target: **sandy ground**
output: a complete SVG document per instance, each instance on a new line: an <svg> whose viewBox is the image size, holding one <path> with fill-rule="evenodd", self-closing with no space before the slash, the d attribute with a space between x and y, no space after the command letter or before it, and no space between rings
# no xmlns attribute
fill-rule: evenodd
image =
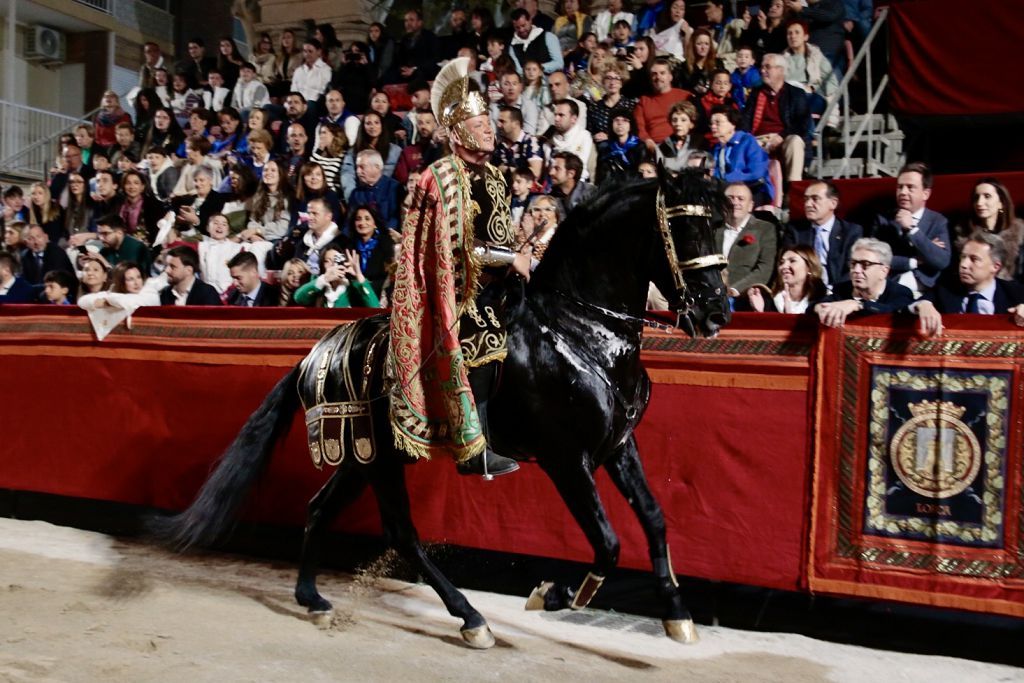
<svg viewBox="0 0 1024 683"><path fill-rule="evenodd" d="M429 587L384 579L326 572L320 590L335 603L335 615L317 625L291 599L295 567L226 555L176 556L146 545L45 523L0 519L0 681L166 681L194 683L208 681L379 681L403 679L422 681L540 680L769 681L956 681L1024 681L1021 669L949 658L907 655L817 641L803 636L702 627L700 643L684 647L665 638L656 620L597 611L551 614L523 611L524 599L467 590L468 599L488 618L499 643L490 651L474 651L462 645L457 622L447 615Z"/></svg>

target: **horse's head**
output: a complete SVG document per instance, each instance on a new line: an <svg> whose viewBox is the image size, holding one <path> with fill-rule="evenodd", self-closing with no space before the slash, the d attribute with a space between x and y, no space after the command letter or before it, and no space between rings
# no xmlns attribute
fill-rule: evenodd
<svg viewBox="0 0 1024 683"><path fill-rule="evenodd" d="M656 212L666 268L658 268L655 283L669 301L670 309L676 313L676 325L691 336L713 337L730 319L727 289L721 277L727 261L715 251L712 222L720 219L724 200L718 182L708 178L698 169L687 169L674 178L659 164L657 207Z"/></svg>

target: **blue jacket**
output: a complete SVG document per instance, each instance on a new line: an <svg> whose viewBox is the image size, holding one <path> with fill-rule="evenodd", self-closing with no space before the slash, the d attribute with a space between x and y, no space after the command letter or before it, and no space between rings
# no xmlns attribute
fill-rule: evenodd
<svg viewBox="0 0 1024 683"><path fill-rule="evenodd" d="M762 80L757 66L751 66L745 73L741 73L738 68L731 73L732 91L732 96L737 106L741 111L745 108L747 95L750 90L762 84Z"/></svg>
<svg viewBox="0 0 1024 683"><path fill-rule="evenodd" d="M376 210L385 225L379 227L398 229L401 205L400 201L401 183L388 176L381 176L380 180L372 187L359 184L352 192L349 199L349 205L352 211L361 206L370 205Z"/></svg>
<svg viewBox="0 0 1024 683"><path fill-rule="evenodd" d="M750 184L764 183L766 191L774 199L774 190L769 179L769 156L750 133L737 130L725 146L725 162L724 169L720 161L722 143L717 143L712 150L715 177L730 182L740 181Z"/></svg>
<svg viewBox="0 0 1024 683"><path fill-rule="evenodd" d="M33 303L39 303L38 298L38 291L28 282L20 276L16 276L14 282L6 295L0 295L0 304Z"/></svg>

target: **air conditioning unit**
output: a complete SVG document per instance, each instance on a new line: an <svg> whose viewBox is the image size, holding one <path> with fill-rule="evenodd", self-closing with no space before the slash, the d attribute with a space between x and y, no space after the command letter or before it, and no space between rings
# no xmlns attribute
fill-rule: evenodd
<svg viewBox="0 0 1024 683"><path fill-rule="evenodd" d="M35 25L30 27L26 35L24 54L25 60L47 64L58 64L63 62L65 58L65 38L62 32L45 26Z"/></svg>

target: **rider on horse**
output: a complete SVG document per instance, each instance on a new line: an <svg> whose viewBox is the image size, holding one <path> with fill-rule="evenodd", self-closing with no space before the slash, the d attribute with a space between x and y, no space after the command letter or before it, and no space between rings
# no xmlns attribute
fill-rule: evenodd
<svg viewBox="0 0 1024 683"><path fill-rule="evenodd" d="M468 74L468 58L459 58L449 63L436 78L431 91L431 104L439 124L447 130L452 153L429 166L422 174L403 225L401 254L395 278L388 367L392 381L390 411L396 446L415 458L444 453L454 456L460 473L496 476L517 470L517 462L494 453L488 446L487 402L494 390L501 363L506 354L503 306L505 280L513 271L528 278L530 253L516 253L506 182L499 170L487 162L496 144L487 101Z"/></svg>

